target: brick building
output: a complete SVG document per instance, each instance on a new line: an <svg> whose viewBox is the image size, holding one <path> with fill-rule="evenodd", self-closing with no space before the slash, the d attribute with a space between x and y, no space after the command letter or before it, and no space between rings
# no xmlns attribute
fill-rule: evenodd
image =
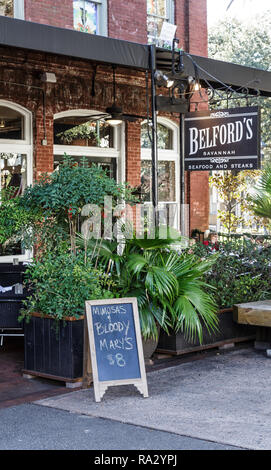
<svg viewBox="0 0 271 470"><path fill-rule="evenodd" d="M151 185L151 153L146 124L146 110L149 97L146 93L146 70L140 66L132 66L123 62L121 58L114 64L110 62L110 51L106 51L108 42L103 42L103 36L121 41L112 43L114 47L130 48L131 55L140 48L140 44L159 43L159 35L163 21L177 25L176 35L181 48L190 53L200 56L207 56L207 35L206 0L133 0L124 2L120 0L0 0L0 99L0 152L1 188L16 184L19 192L45 171L53 171L66 153L78 159L82 156L107 168L111 175L121 181L127 181L134 186L142 185L145 200L150 201ZM180 229L180 125L179 114L158 113L159 202L176 207L175 225ZM194 228L206 230L209 224L209 205L208 172L193 172L186 175L186 201L189 206L190 231ZM114 126L97 117L103 117L107 108L115 101L129 118ZM109 58L107 62L102 59L90 40L94 33L98 38ZM92 55L89 61L83 54L71 52L80 41ZM1 260L10 261L13 254L1 252ZM67 53L66 36L70 43L71 53ZM65 30L78 30L67 37ZM2 42L2 32L11 38ZM82 134L88 121L88 135ZM51 41L51 37L60 38L60 42ZM16 39L12 38L11 30L16 31ZM19 258L24 259L29 255L22 253ZM115 74L115 98L114 93L113 74ZM32 23L38 23L52 27L40 26ZM131 43L135 43L136 49L132 49ZM47 47L50 41L52 47Z"/></svg>

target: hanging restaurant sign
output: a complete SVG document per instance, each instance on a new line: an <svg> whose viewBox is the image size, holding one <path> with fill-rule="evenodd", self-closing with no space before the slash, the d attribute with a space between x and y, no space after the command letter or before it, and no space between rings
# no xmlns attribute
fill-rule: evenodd
<svg viewBox="0 0 271 470"><path fill-rule="evenodd" d="M247 107L218 110L201 111L186 114L184 119L185 133L185 170L192 171L235 170L252 170L260 167L260 122L259 107Z"/></svg>

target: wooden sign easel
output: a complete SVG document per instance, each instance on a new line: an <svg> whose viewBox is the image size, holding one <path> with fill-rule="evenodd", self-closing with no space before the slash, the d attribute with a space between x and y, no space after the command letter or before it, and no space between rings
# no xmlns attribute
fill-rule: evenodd
<svg viewBox="0 0 271 470"><path fill-rule="evenodd" d="M119 299L101 300L86 301L86 315L92 371L92 375L94 387L95 401L100 402L106 390L110 386L133 384L144 397L148 397L148 391L142 342L137 303L137 298L123 298ZM85 372L89 366L85 362Z"/></svg>

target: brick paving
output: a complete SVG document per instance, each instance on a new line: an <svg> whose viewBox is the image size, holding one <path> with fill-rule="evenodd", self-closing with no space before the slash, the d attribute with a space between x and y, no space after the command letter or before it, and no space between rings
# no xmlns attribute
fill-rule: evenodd
<svg viewBox="0 0 271 470"><path fill-rule="evenodd" d="M4 343L2 347L0 347L0 409L6 407L18 405L24 403L30 402L52 396L70 392L70 390L65 388L65 384L54 381L39 378L35 379L27 379L22 377L23 361L23 338L18 338L12 337L10 338L4 338Z"/></svg>

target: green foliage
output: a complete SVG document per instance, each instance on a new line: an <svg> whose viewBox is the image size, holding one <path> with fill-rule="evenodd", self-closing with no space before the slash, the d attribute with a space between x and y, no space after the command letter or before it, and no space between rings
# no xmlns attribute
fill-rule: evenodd
<svg viewBox="0 0 271 470"><path fill-rule="evenodd" d="M270 35L271 17L270 11L256 17L253 22L245 23L235 19L224 20L209 29L209 57L216 59L265 70L271 70L270 62L271 48ZM256 100L250 99L251 104L261 104L261 125L263 148L265 158L271 158L271 136L270 132L271 102L269 98L263 98ZM234 101L229 101L230 107L234 107L238 105L246 106L246 100L241 100L238 104ZM244 83L243 86L249 86L249 84ZM251 85L257 87L257 83Z"/></svg>
<svg viewBox="0 0 271 470"><path fill-rule="evenodd" d="M26 284L30 290L30 294L24 302L24 308L21 312L20 318L29 318L33 312L38 312L53 318L58 322L66 317L74 317L78 318L85 313L85 300L108 298L112 297L112 293L108 290L106 279L102 271L94 269L93 265L89 260L85 264L84 256L79 254L76 256L66 252L56 254L48 253L41 259L35 259L29 266L26 271L25 280Z"/></svg>
<svg viewBox="0 0 271 470"><path fill-rule="evenodd" d="M21 198L21 203L24 207L33 211L41 210L50 212L50 215L54 215L63 220L67 220L69 212L73 216L78 215L85 204L95 204L102 207L105 195L112 196L113 200L116 204L118 198L132 199L131 193L128 188L123 185L118 185L115 180L109 177L103 169L94 164L89 168L84 158L79 165L70 157L66 155L63 164L60 165L59 170L54 172L50 175L43 175L39 181L33 186L27 188Z"/></svg>
<svg viewBox="0 0 271 470"><path fill-rule="evenodd" d="M264 168L260 178L256 185L254 186L252 194L250 196L250 200L252 204L252 209L257 216L263 217L269 219L269 224L271 220L271 165L269 162Z"/></svg>
<svg viewBox="0 0 271 470"><path fill-rule="evenodd" d="M270 298L271 294L271 286L270 282L271 270L271 244L260 245L252 240L238 239L235 241L221 242L217 243L219 248L217 252L212 245L206 246L199 243L190 248L189 252L195 254L202 260L208 260L214 257L215 263L204 273L204 279L207 284L215 288L213 291L207 286L207 292L212 295L220 308L232 307L235 303L240 303L256 301Z"/></svg>
<svg viewBox="0 0 271 470"><path fill-rule="evenodd" d="M134 238L126 241L121 255L116 241L103 241L95 251L93 239L88 242L88 247L93 258L98 257L100 266L104 268L106 272L111 274L115 284L114 297L136 297L138 302L142 335L145 339L158 336L157 325L166 331L170 328L183 332L188 341L192 342L197 338L202 342L202 323L204 323L210 333L217 328L216 306L211 296L205 293L206 285L202 279L204 273L209 270L214 258L203 262L197 258L188 254L184 255L175 250L176 239L157 239L151 240ZM81 237L78 241L83 247L84 241Z"/></svg>
<svg viewBox="0 0 271 470"><path fill-rule="evenodd" d="M57 134L57 136L63 144L70 144L73 140L78 139L90 139L90 140L94 139L99 145L100 141L96 132L92 129L88 123L83 123L83 124L72 127L72 128Z"/></svg>
<svg viewBox="0 0 271 470"><path fill-rule="evenodd" d="M269 227L268 221L266 221L260 213L256 214L253 210L249 196L249 192L256 183L261 173L258 169L253 171L241 171L236 174L231 171L226 171L214 173L209 179L211 186L216 188L220 198L223 202L223 210L218 210L218 216L223 226L228 233L234 232L236 228L242 224L242 226L251 227L254 223L263 226L268 229ZM241 215L236 215L236 209L239 206L241 210Z"/></svg>
<svg viewBox="0 0 271 470"><path fill-rule="evenodd" d="M58 170L49 175L45 173L34 186L27 187L23 195L20 199L20 203L24 209L29 211L33 214L42 213L45 219L54 218L57 226L61 227L69 234L70 238L71 249L75 255L75 249L74 242L76 229L80 231L81 219L80 217L82 208L87 204L94 204L100 207L103 207L105 196L111 196L113 209L120 199L131 203L136 200L132 194L132 189L127 185L118 185L114 179L110 178L104 170L96 165L88 166L86 159L82 159L80 165L70 157L65 154L63 163Z"/></svg>
<svg viewBox="0 0 271 470"><path fill-rule="evenodd" d="M30 248L31 244L29 240L33 235L33 229L37 223L38 224L41 219L41 213L38 211L34 214L21 206L20 197L13 197L14 192L14 188L9 188L9 190L3 190L1 194L0 217L0 243L5 252L7 248L11 247L22 241L25 248Z"/></svg>

